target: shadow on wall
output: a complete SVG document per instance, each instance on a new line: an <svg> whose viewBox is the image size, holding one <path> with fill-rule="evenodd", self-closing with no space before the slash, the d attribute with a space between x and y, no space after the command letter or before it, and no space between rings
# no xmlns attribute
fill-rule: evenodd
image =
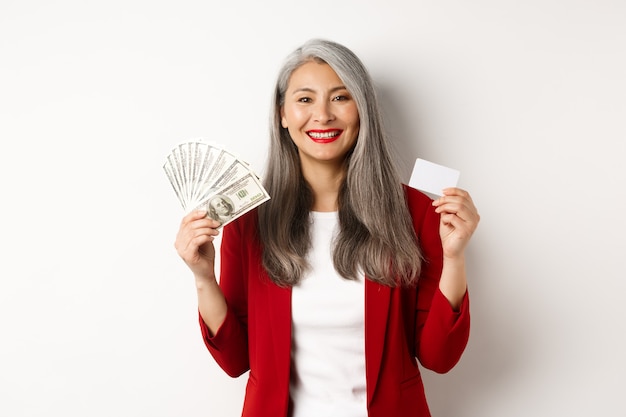
<svg viewBox="0 0 626 417"><path fill-rule="evenodd" d="M522 328L525 318L520 316L522 309L511 308L507 303L507 294L494 295L490 282L503 279L506 272L494 270L494 263L489 261L489 255L498 252L489 248L490 244L499 244L491 241L488 236L482 237L480 233L488 219L482 218L481 223L467 250L467 262L472 320L471 336L468 347L457 366L447 374L441 376L425 369L423 376L427 397L433 415L444 416L478 416L490 400L511 386L513 377L521 371L523 352L529 352L531 347L524 337L528 332ZM398 170L402 180L408 182L416 157L429 153L428 149L436 145L425 143L420 130L420 99L415 97L405 98L406 92L394 90L393 86L377 83L378 97L383 110L384 125L391 139L393 156L398 162Z"/></svg>
<svg viewBox="0 0 626 417"><path fill-rule="evenodd" d="M510 305L511 298L506 294L494 294L492 282L506 278L505 272L494 269L489 259L490 254L497 251L490 250L488 242L482 239L478 230L467 250L467 267L472 319L472 325L468 347L457 366L447 374L439 375L429 371L424 371L424 382L428 399L433 415L446 416L467 416L488 415L489 404L498 398L508 396L516 377L524 371L524 356L532 352L531 342L524 335L532 334L525 327L525 320L522 316L524 309Z"/></svg>
<svg viewBox="0 0 626 417"><path fill-rule="evenodd" d="M411 124L407 122L407 117L414 113L419 114L415 107L419 107L416 99L416 103L409 111L406 107L402 105L401 95L390 85L377 83L377 96L381 108L384 128L389 137L390 146L393 160L396 161L396 167L402 181L408 183L415 160L419 154L418 150L420 146L419 133L409 127Z"/></svg>

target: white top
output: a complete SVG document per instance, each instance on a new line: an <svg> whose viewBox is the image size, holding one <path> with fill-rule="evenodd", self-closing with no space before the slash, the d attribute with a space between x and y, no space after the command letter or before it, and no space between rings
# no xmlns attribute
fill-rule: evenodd
<svg viewBox="0 0 626 417"><path fill-rule="evenodd" d="M292 290L292 366L290 390L294 405L294 417L367 417L366 391L364 325L364 278L357 281L343 279L334 269L331 252L333 239L338 229L337 212L311 212L311 232L312 246L307 257L312 268Z"/></svg>

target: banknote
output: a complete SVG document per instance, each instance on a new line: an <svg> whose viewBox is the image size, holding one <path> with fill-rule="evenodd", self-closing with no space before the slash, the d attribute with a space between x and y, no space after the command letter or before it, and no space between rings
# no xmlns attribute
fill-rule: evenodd
<svg viewBox="0 0 626 417"><path fill-rule="evenodd" d="M205 198L205 202L196 207L195 209L205 209L208 216L220 222L221 226L224 226L252 209L269 200L269 196L255 174L249 172L242 177L238 177L233 181L228 182L226 186L216 189Z"/></svg>
<svg viewBox="0 0 626 417"><path fill-rule="evenodd" d="M259 176L253 171L250 165L219 145L201 138L187 140L176 145L166 157L163 166L164 171L173 189L185 212L203 208L207 210L208 215L219 221L222 226L233 220L270 199L260 180Z"/></svg>

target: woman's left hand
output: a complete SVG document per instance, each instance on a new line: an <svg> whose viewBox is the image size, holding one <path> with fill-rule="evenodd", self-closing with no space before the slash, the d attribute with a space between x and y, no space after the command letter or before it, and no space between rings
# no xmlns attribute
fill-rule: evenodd
<svg viewBox="0 0 626 417"><path fill-rule="evenodd" d="M480 216L468 192L459 188L447 188L443 190L443 195L432 203L435 208L435 211L441 215L440 224L440 234L442 242L444 257L449 258L463 257L465 249L479 222Z"/></svg>

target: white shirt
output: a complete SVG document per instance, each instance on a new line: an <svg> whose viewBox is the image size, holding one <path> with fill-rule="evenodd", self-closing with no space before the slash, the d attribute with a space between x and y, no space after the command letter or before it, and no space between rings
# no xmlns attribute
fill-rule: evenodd
<svg viewBox="0 0 626 417"><path fill-rule="evenodd" d="M332 260L332 242L338 230L337 212L312 212L310 216L312 222L311 229L312 246L307 257L312 268L292 290L292 365L290 391L294 405L294 417L367 417L365 362L364 322L364 277L357 281L347 280L338 275L334 268Z"/></svg>

